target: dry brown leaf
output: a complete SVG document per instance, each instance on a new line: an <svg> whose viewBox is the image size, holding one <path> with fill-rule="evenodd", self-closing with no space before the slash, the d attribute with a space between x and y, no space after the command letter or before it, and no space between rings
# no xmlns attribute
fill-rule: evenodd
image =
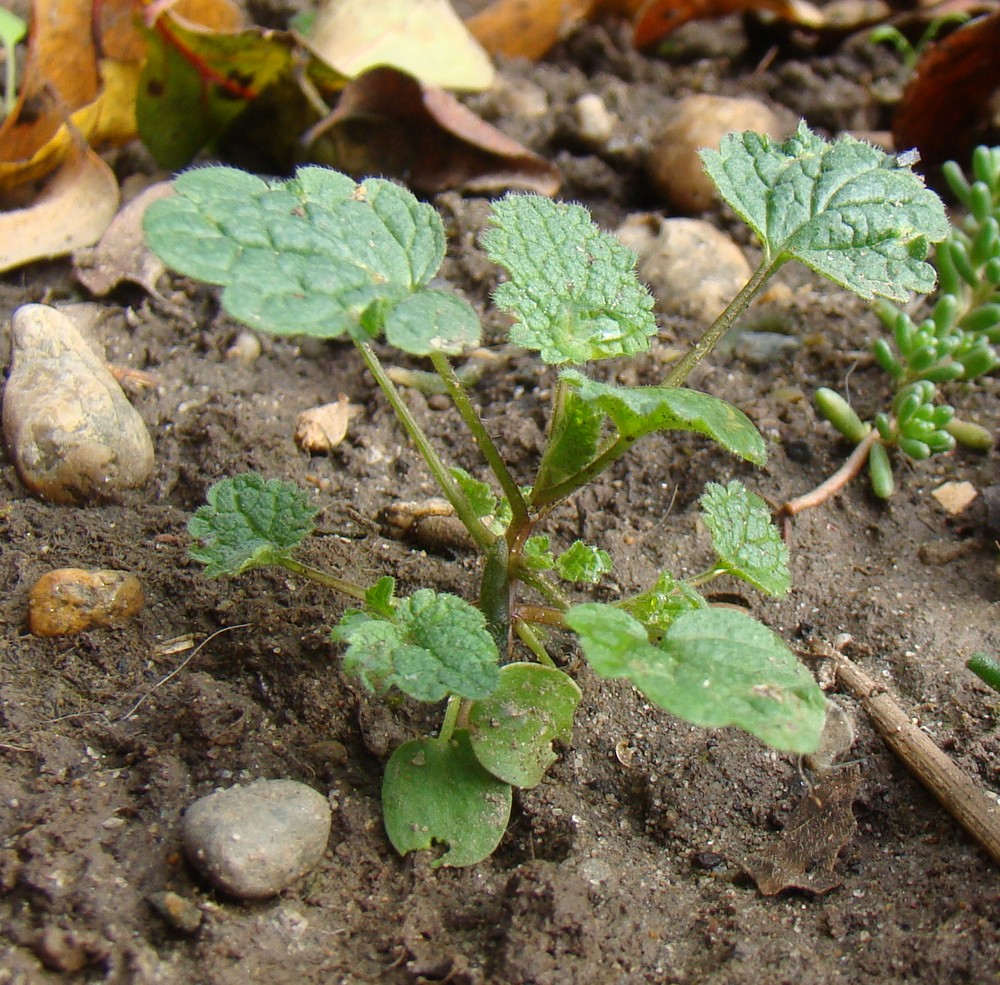
<svg viewBox="0 0 1000 985"><path fill-rule="evenodd" d="M73 259L77 279L94 295L104 296L125 280L138 284L151 294L156 294L156 284L165 269L164 263L147 247L142 227L143 216L149 203L172 193L172 184L164 180L148 187L117 214L95 247L77 251Z"/></svg>
<svg viewBox="0 0 1000 985"><path fill-rule="evenodd" d="M964 162L980 137L979 129L989 118L991 101L1000 86L1000 9L992 14L967 23L928 48L922 56L897 108L893 122L893 135L897 149L918 148L923 164L933 167L952 159Z"/></svg>
<svg viewBox="0 0 1000 985"><path fill-rule="evenodd" d="M580 23L605 17L621 17L630 21L633 29L633 43L640 48L651 46L681 25L691 20L720 17L744 11L763 11L804 26L819 27L824 22L820 10L807 0L557 0L496 0L493 4L467 21L468 28L491 54L540 58Z"/></svg>
<svg viewBox="0 0 1000 985"><path fill-rule="evenodd" d="M467 28L490 54L539 59L579 24L592 18L604 0L498 0L466 21Z"/></svg>
<svg viewBox="0 0 1000 985"><path fill-rule="evenodd" d="M96 242L106 230L117 212L119 197L117 181L109 166L90 148L77 141L70 148L69 155L33 205L26 208L0 214L0 271L4 271L33 260L60 256Z"/></svg>
<svg viewBox="0 0 1000 985"><path fill-rule="evenodd" d="M136 10L146 5L142 0L35 0L21 91L16 106L0 128L0 191L9 191L51 174L68 154L78 135L93 145L126 143L136 137L135 101L146 45L133 19ZM240 15L232 0L177 0L170 9L219 31Z"/></svg>
<svg viewBox="0 0 1000 985"><path fill-rule="evenodd" d="M860 767L855 764L833 768L822 773L817 784L808 791L792 814L783 830L766 854L752 856L744 861L743 868L753 878L762 894L768 896L776 895L786 889L798 889L817 894L823 894L840 885L843 880L833 872L840 851L855 835L857 827L852 808L860 782Z"/></svg>
<svg viewBox="0 0 1000 985"><path fill-rule="evenodd" d="M344 440L348 430L349 420L353 415L348 396L339 393L337 401L307 410L298 415L294 436L295 443L304 451L311 454L327 454ZM355 413L359 408L354 408Z"/></svg>
<svg viewBox="0 0 1000 985"><path fill-rule="evenodd" d="M306 139L308 159L328 164L353 174L384 174L400 178L417 191L431 194L450 189L486 194L512 188L552 196L559 188L560 174L554 166L479 118L445 90L423 85L413 77L391 68L375 68L347 85L334 112L314 128Z"/></svg>
<svg viewBox="0 0 1000 985"><path fill-rule="evenodd" d="M376 66L392 66L408 73L428 84L464 91L481 91L492 87L495 72L489 57L457 15L449 0L381 0L376 4L368 0L326 0L316 14L308 35L309 47L342 75L353 78Z"/></svg>

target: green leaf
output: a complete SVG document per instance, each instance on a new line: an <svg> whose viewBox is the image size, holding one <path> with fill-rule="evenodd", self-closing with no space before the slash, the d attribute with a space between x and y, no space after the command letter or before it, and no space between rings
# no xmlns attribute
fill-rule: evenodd
<svg viewBox="0 0 1000 985"><path fill-rule="evenodd" d="M635 271L635 255L610 235L598 230L585 207L557 203L537 195L511 195L495 203L483 244L490 259L506 268L511 279L499 287L493 296L497 306L509 312L516 318L509 337L514 344L539 351L544 362L553 364L576 363L645 351L656 329L651 295L638 281Z"/></svg>
<svg viewBox="0 0 1000 985"><path fill-rule="evenodd" d="M930 292L935 284L935 271L925 260L931 243L941 242L950 230L940 197L925 188L921 178L879 149L846 136L831 143L812 133L802 121L796 134L780 144L753 132L726 134L718 151L704 149L701 154L705 167L727 202L761 239L771 265L794 258L868 301L876 295L907 302L910 291Z"/></svg>
<svg viewBox="0 0 1000 985"><path fill-rule="evenodd" d="M701 392L682 387L619 387L590 380L577 370L565 370L560 377L574 388L574 395L609 417L622 437L633 440L658 430L683 430L702 434L711 438L726 450L758 465L766 463L766 447L763 439L748 417L728 402Z"/></svg>
<svg viewBox="0 0 1000 985"><path fill-rule="evenodd" d="M536 786L557 757L552 748L553 740L568 742L571 736L574 713L582 695L580 689L570 677L558 669L531 663L511 663L501 669L499 687L489 698L473 703L469 713L469 733L474 753L481 764L493 775L515 786L529 788Z"/></svg>
<svg viewBox="0 0 1000 985"><path fill-rule="evenodd" d="M535 571L544 571L549 570L555 565L555 558L550 548L550 538L546 535L534 535L525 541L521 557L521 561L525 568Z"/></svg>
<svg viewBox="0 0 1000 985"><path fill-rule="evenodd" d="M457 867L473 865L490 856L500 842L508 823L512 800L511 786L488 773L474 756L467 731L457 730L450 740L420 739L409 741L397 748L386 765L382 790L383 814L387 835L399 854L432 849L436 844L448 847L431 865Z"/></svg>
<svg viewBox="0 0 1000 985"><path fill-rule="evenodd" d="M367 608L372 615L379 616L383 618L392 618L394 614L395 579L390 576L383 576L365 592L365 599Z"/></svg>
<svg viewBox="0 0 1000 985"><path fill-rule="evenodd" d="M192 558L206 565L205 574L209 577L239 574L253 567L275 564L290 556L313 528L313 519L318 511L310 502L306 493L294 484L275 479L267 480L255 473L245 473L215 483L206 493L207 504L200 507L189 520L188 531L197 542L189 551Z"/></svg>
<svg viewBox="0 0 1000 985"><path fill-rule="evenodd" d="M558 576L567 581L595 584L606 574L610 572L613 566L610 555L605 551L577 539L570 547L555 559L555 566Z"/></svg>
<svg viewBox="0 0 1000 985"><path fill-rule="evenodd" d="M364 339L383 330L391 344L416 355L457 352L479 340L479 321L472 308L460 298L426 287L442 263L445 247L443 226L437 212L401 187L379 178L358 183L333 170L304 166L288 181L267 181L228 167L209 167L186 172L173 181L176 195L156 202L147 212L143 224L149 245L172 267L184 274L224 287L222 302L228 312L250 326L277 335L297 334L331 338L347 333Z"/></svg>
<svg viewBox="0 0 1000 985"><path fill-rule="evenodd" d="M146 56L135 98L136 122L140 136L161 167L174 171L187 165L203 147L225 130L265 90L290 75L296 58L291 37L285 33L254 28L239 32L211 31L182 25L170 15L160 17L155 28L144 30Z"/></svg>
<svg viewBox="0 0 1000 985"><path fill-rule="evenodd" d="M489 484L473 477L466 470L459 467L451 467L449 471L455 479L477 516L481 519L492 517L496 514L499 503L498 497L494 493Z"/></svg>
<svg viewBox="0 0 1000 985"><path fill-rule="evenodd" d="M649 642L645 626L620 609L599 603L572 607L566 614L567 624L579 634L585 657L597 673L608 678L626 677L653 703L694 724L706 727L738 726L777 749L806 755L817 750L825 716L825 698L809 672L771 631L744 613L729 609L702 609L682 614L675 619L657 646Z"/></svg>
<svg viewBox="0 0 1000 985"><path fill-rule="evenodd" d="M602 411L579 397L572 386L560 379L556 393L546 445L536 478L535 488L540 489L550 488L563 480L575 475L595 458L600 445L605 415Z"/></svg>
<svg viewBox="0 0 1000 985"><path fill-rule="evenodd" d="M788 550L779 532L772 522L770 510L763 500L734 479L725 486L710 482L700 500L705 522L712 535L714 547L722 565L729 573L747 581L763 591L775 596L785 595L790 588L789 559Z"/></svg>
<svg viewBox="0 0 1000 985"><path fill-rule="evenodd" d="M498 652L480 611L457 596L423 589L397 602L391 619L375 619L356 612L347 613L332 633L333 640L349 644L342 660L345 672L359 678L370 690L380 693L393 686L417 700L434 702L452 694L468 698L484 698L494 690L498 682Z"/></svg>
<svg viewBox="0 0 1000 985"><path fill-rule="evenodd" d="M698 591L683 581L676 580L670 572L661 573L653 586L649 590L618 602L618 607L642 623L654 639L659 639L677 617L686 612L709 607L708 603Z"/></svg>

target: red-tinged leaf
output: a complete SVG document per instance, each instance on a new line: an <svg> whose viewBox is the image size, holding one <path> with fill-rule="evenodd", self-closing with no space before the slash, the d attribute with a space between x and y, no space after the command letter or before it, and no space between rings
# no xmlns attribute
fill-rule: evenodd
<svg viewBox="0 0 1000 985"><path fill-rule="evenodd" d="M646 48L656 43L683 24L693 20L720 18L734 13L751 12L766 12L785 20L811 27L818 27L823 23L822 16L816 7L802 0L623 0L622 6L631 12L633 20L633 41L637 48Z"/></svg>
<svg viewBox="0 0 1000 985"><path fill-rule="evenodd" d="M307 135L307 158L357 175L380 174L397 177L419 192L431 194L452 188L474 193L495 193L504 189L526 190L551 196L559 189L560 177L557 168L480 119L446 91L426 85L398 70L383 67L371 70L345 86L336 110Z"/></svg>
<svg viewBox="0 0 1000 985"><path fill-rule="evenodd" d="M925 165L936 166L950 159L966 160L973 147L983 139L982 127L988 120L992 97L1000 87L1000 11L968 23L928 48L920 60L897 108L893 124L893 135L897 149L917 148Z"/></svg>
<svg viewBox="0 0 1000 985"><path fill-rule="evenodd" d="M293 58L292 35L255 28L232 33L207 30L168 15L159 17L147 35L149 49L138 92L136 110L140 136L162 166L174 170L188 164L198 151L227 127L246 109L247 105L290 70Z"/></svg>

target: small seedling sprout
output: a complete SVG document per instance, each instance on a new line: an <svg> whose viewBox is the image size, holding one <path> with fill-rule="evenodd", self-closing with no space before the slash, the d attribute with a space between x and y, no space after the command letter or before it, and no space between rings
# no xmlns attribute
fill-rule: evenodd
<svg viewBox="0 0 1000 985"><path fill-rule="evenodd" d="M684 431L702 435L736 457L761 466L766 460L766 443L749 419L731 403L683 385L756 293L785 262L797 260L863 297L905 298L935 285L925 254L949 229L941 202L908 167L851 137L828 144L804 125L780 144L753 133L731 134L702 158L722 195L762 241L763 261L751 280L659 386L621 386L596 380L583 370L591 362L645 352L656 332L652 298L637 279L632 252L596 227L584 208L516 194L496 202L483 241L487 255L507 272L494 301L513 317L510 339L558 369L544 451L530 488L516 481L451 361L479 344L480 320L465 300L432 284L446 250L438 213L395 184L372 178L359 183L322 167L304 167L289 181L268 181L225 167L202 168L178 176L174 196L152 205L144 222L149 245L177 271L221 286L225 310L255 329L276 334L350 339L485 560L476 603L425 588L399 599L391 576L362 587L309 568L293 556L311 529L315 508L297 487L250 474L221 480L191 520L192 553L212 575L234 575L260 563L284 566L338 589L360 605L345 612L333 631L346 671L376 695L394 689L420 702L446 702L439 733L397 747L385 767L382 808L389 838L400 853L446 846L434 864L470 865L491 854L506 830L513 787L534 787L554 760L553 741L568 741L581 690L548 651L552 631L574 631L589 665L601 678L626 678L654 704L703 727L739 726L780 750L807 755L818 748L827 703L811 675L775 634L744 612L710 606L700 589L719 575L735 576L774 596L789 591L788 554L764 501L738 482L709 483L700 503L717 558L703 573L682 580L665 570L647 589L614 602L573 604L572 587L600 581L611 569L611 557L597 546L578 541L559 553L539 529L551 512L654 432ZM448 465L412 413L372 345L377 340L429 361L491 472L492 484Z"/></svg>

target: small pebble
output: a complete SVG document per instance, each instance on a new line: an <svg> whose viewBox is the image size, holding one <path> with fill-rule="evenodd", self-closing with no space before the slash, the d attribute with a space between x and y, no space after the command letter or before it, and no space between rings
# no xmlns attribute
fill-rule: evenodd
<svg viewBox="0 0 1000 985"><path fill-rule="evenodd" d="M147 902L175 929L185 934L194 934L199 928L203 919L202 911L194 902L173 891L164 891L150 894L147 898Z"/></svg>
<svg viewBox="0 0 1000 985"><path fill-rule="evenodd" d="M677 210L687 214L696 214L712 208L718 199L714 184L705 172L699 153L702 148L718 149L722 137L728 132L753 130L776 138L783 135L784 129L777 116L764 104L750 98L735 98L698 94L681 100L673 115L660 132L652 138L647 160L647 171L654 189Z"/></svg>
<svg viewBox="0 0 1000 985"><path fill-rule="evenodd" d="M143 590L138 579L130 573L113 570L91 570L75 568L64 568L51 571L41 577L30 589L28 601L28 619L30 632L39 638L74 634L93 628L113 627L121 624L142 610L145 601Z"/></svg>
<svg viewBox="0 0 1000 985"><path fill-rule="evenodd" d="M249 365L256 361L262 353L262 344L258 334L248 330L241 330L236 336L231 345L225 350L225 359Z"/></svg>
<svg viewBox="0 0 1000 985"><path fill-rule="evenodd" d="M965 511L977 497L978 491L969 481L948 481L936 488L931 495L945 511L954 516L959 515Z"/></svg>
<svg viewBox="0 0 1000 985"><path fill-rule="evenodd" d="M748 280L752 271L740 248L729 238L710 224L700 220L679 218L664 219L656 214L640 214L631 215L616 232L617 238L638 255L638 275L650 288L656 300L656 309L662 312L694 318L705 324L710 324Z"/></svg>
<svg viewBox="0 0 1000 985"><path fill-rule="evenodd" d="M740 360L754 367L770 365L786 357L801 347L801 340L796 337L776 332L763 332L745 331L738 334L732 346L732 352Z"/></svg>
<svg viewBox="0 0 1000 985"><path fill-rule="evenodd" d="M14 313L12 327L12 364L3 398L3 431L10 455L24 484L40 497L58 504L78 504L96 499L115 499L122 491L140 486L148 479L154 464L153 445L142 418L129 402L122 389L67 316L50 306L32 304L23 306Z"/></svg>
<svg viewBox="0 0 1000 985"><path fill-rule="evenodd" d="M593 92L579 96L573 106L577 131L581 139L590 145L601 146L607 143L613 134L616 119L609 111L601 97Z"/></svg>
<svg viewBox="0 0 1000 985"><path fill-rule="evenodd" d="M215 887L239 899L252 900L274 896L316 866L324 854L330 833L332 813L326 798L310 787L292 780L260 780L246 786L229 788L204 797L193 803L184 816L182 836L185 853L194 867Z"/></svg>

